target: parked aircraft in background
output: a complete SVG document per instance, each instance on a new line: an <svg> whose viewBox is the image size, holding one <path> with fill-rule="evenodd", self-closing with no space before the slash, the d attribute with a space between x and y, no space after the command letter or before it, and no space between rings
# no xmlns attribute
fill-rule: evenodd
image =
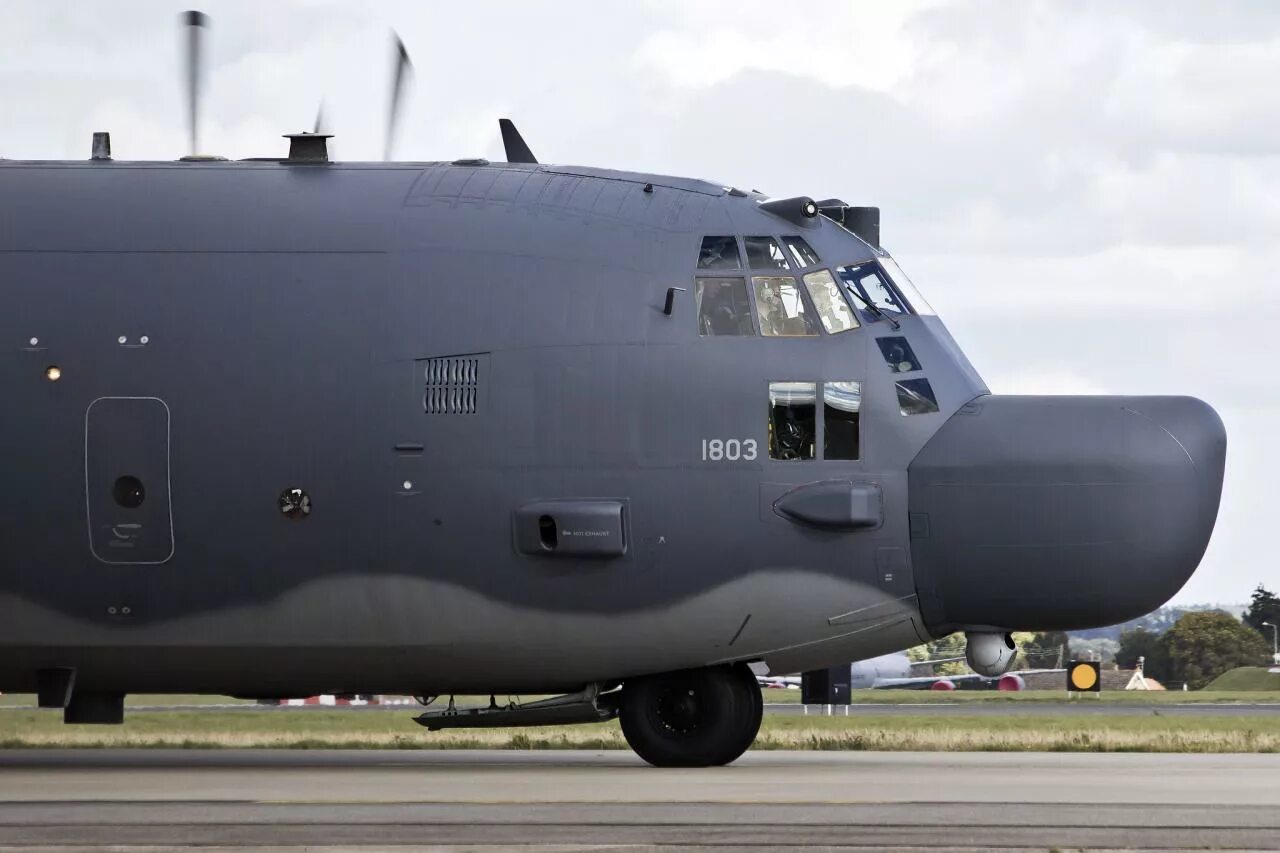
<svg viewBox="0 0 1280 853"><path fill-rule="evenodd" d="M1050 672L1065 672L1063 668L1033 669L1005 673L994 677L974 673L952 674L920 674L926 667L963 660L964 657L945 658L925 661L913 661L903 652L896 652L850 664L850 689L980 689L1021 690L1026 686L1022 676ZM799 675L779 676L760 674L756 679L762 687L800 689L802 680Z"/></svg>

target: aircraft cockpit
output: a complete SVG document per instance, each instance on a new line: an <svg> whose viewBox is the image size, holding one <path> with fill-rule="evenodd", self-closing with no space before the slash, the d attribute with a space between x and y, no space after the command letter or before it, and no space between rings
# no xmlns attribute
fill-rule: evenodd
<svg viewBox="0 0 1280 853"><path fill-rule="evenodd" d="M823 333L835 335L869 324L885 321L896 327L898 317L914 314L933 314L932 309L889 255L826 269L821 258L803 237L783 235L711 235L703 238L698 256L695 295L700 336L814 337Z"/></svg>
<svg viewBox="0 0 1280 853"><path fill-rule="evenodd" d="M861 328L875 331L874 340L892 379L899 413L904 416L938 413L940 408L923 366L898 320L912 315L933 314L932 309L889 255L873 249L874 257L850 263L827 264L803 236L783 235L712 235L703 237L698 256L694 292L700 337L747 336L770 338L811 338L840 335ZM850 377L841 381L770 381L769 386L767 453L772 460L859 460L861 455L860 423L864 377Z"/></svg>

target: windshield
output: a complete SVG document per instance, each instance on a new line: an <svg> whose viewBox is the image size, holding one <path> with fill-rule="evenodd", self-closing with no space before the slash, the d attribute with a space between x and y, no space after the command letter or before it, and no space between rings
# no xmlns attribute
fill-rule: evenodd
<svg viewBox="0 0 1280 853"><path fill-rule="evenodd" d="M869 321L908 314L934 314L932 308L891 258L885 256L880 259L841 267L837 271L841 280L851 293L863 317Z"/></svg>
<svg viewBox="0 0 1280 853"><path fill-rule="evenodd" d="M927 314L932 315L937 314L907 276L891 257L885 256L880 259L881 265L891 278L899 293L903 295L910 308L917 314Z"/></svg>
<svg viewBox="0 0 1280 853"><path fill-rule="evenodd" d="M910 311L898 295L888 275L876 261L869 261L861 264L839 267L838 274L843 283L853 291L864 319L869 322L880 319L875 310L870 309L869 304L880 311L882 315L903 315Z"/></svg>

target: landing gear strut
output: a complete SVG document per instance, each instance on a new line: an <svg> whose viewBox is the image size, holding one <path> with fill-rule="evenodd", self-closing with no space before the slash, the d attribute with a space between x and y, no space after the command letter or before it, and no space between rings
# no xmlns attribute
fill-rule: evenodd
<svg viewBox="0 0 1280 853"><path fill-rule="evenodd" d="M626 741L638 755L650 764L661 767L717 766L730 763L742 755L756 738L763 714L763 699L754 675L744 663L655 675L629 680L624 685L621 698L620 721Z"/></svg>

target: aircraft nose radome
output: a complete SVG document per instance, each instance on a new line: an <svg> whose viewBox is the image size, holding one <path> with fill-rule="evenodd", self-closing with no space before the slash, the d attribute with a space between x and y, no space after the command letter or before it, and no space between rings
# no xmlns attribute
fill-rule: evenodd
<svg viewBox="0 0 1280 853"><path fill-rule="evenodd" d="M1226 438L1221 419L1207 403L1188 397L1036 397L990 396L981 398L950 418L908 468L913 570L926 622L937 632L971 625L1030 630L1075 629L1113 624L1150 612L1175 594L1195 570L1207 546L1216 519L1223 478Z"/></svg>

